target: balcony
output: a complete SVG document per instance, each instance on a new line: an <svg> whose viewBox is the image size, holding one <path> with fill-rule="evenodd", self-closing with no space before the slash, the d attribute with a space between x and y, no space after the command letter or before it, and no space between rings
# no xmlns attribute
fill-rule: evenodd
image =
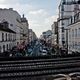
<svg viewBox="0 0 80 80"><path fill-rule="evenodd" d="M75 15L69 18L69 22L68 20L69 24L67 25L71 25L79 21L80 21L80 12Z"/></svg>

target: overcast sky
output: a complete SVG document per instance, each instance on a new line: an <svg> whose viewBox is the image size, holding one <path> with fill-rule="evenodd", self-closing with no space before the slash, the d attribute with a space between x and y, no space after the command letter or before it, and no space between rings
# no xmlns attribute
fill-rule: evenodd
<svg viewBox="0 0 80 80"><path fill-rule="evenodd" d="M45 31L49 29L51 29L51 25L55 20L56 22L56 19L58 15L58 6L60 2L60 0L0 0L0 8L14 8L14 10L18 11L18 12L21 16L23 13L28 20L29 22L29 28L33 29L37 35L39 37L43 31Z"/></svg>

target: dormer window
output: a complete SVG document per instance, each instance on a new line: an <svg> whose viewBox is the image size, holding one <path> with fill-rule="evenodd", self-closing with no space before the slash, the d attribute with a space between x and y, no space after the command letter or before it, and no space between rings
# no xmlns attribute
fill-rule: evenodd
<svg viewBox="0 0 80 80"><path fill-rule="evenodd" d="M4 27L6 27L8 28L9 25L7 21L2 23L4 24Z"/></svg>
<svg viewBox="0 0 80 80"><path fill-rule="evenodd" d="M10 24L10 26L13 26L13 24Z"/></svg>
<svg viewBox="0 0 80 80"><path fill-rule="evenodd" d="M1 23L3 26L3 28L8 28L9 26L9 24L4 18Z"/></svg>

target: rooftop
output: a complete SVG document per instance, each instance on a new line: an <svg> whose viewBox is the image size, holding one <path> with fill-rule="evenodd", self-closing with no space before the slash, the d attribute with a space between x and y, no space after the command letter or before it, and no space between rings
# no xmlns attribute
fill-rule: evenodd
<svg viewBox="0 0 80 80"><path fill-rule="evenodd" d="M0 23L0 31L3 31L13 33L17 33L12 30L8 28L8 22L2 22L4 23Z"/></svg>

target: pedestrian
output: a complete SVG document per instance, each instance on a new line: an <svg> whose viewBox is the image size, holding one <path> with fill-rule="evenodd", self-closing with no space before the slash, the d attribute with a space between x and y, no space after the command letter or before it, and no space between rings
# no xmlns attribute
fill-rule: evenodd
<svg viewBox="0 0 80 80"><path fill-rule="evenodd" d="M53 45L51 52L53 53L51 54L55 54L55 49Z"/></svg>
<svg viewBox="0 0 80 80"><path fill-rule="evenodd" d="M62 53L62 47L60 47L59 50L60 55L62 55L63 51Z"/></svg>

